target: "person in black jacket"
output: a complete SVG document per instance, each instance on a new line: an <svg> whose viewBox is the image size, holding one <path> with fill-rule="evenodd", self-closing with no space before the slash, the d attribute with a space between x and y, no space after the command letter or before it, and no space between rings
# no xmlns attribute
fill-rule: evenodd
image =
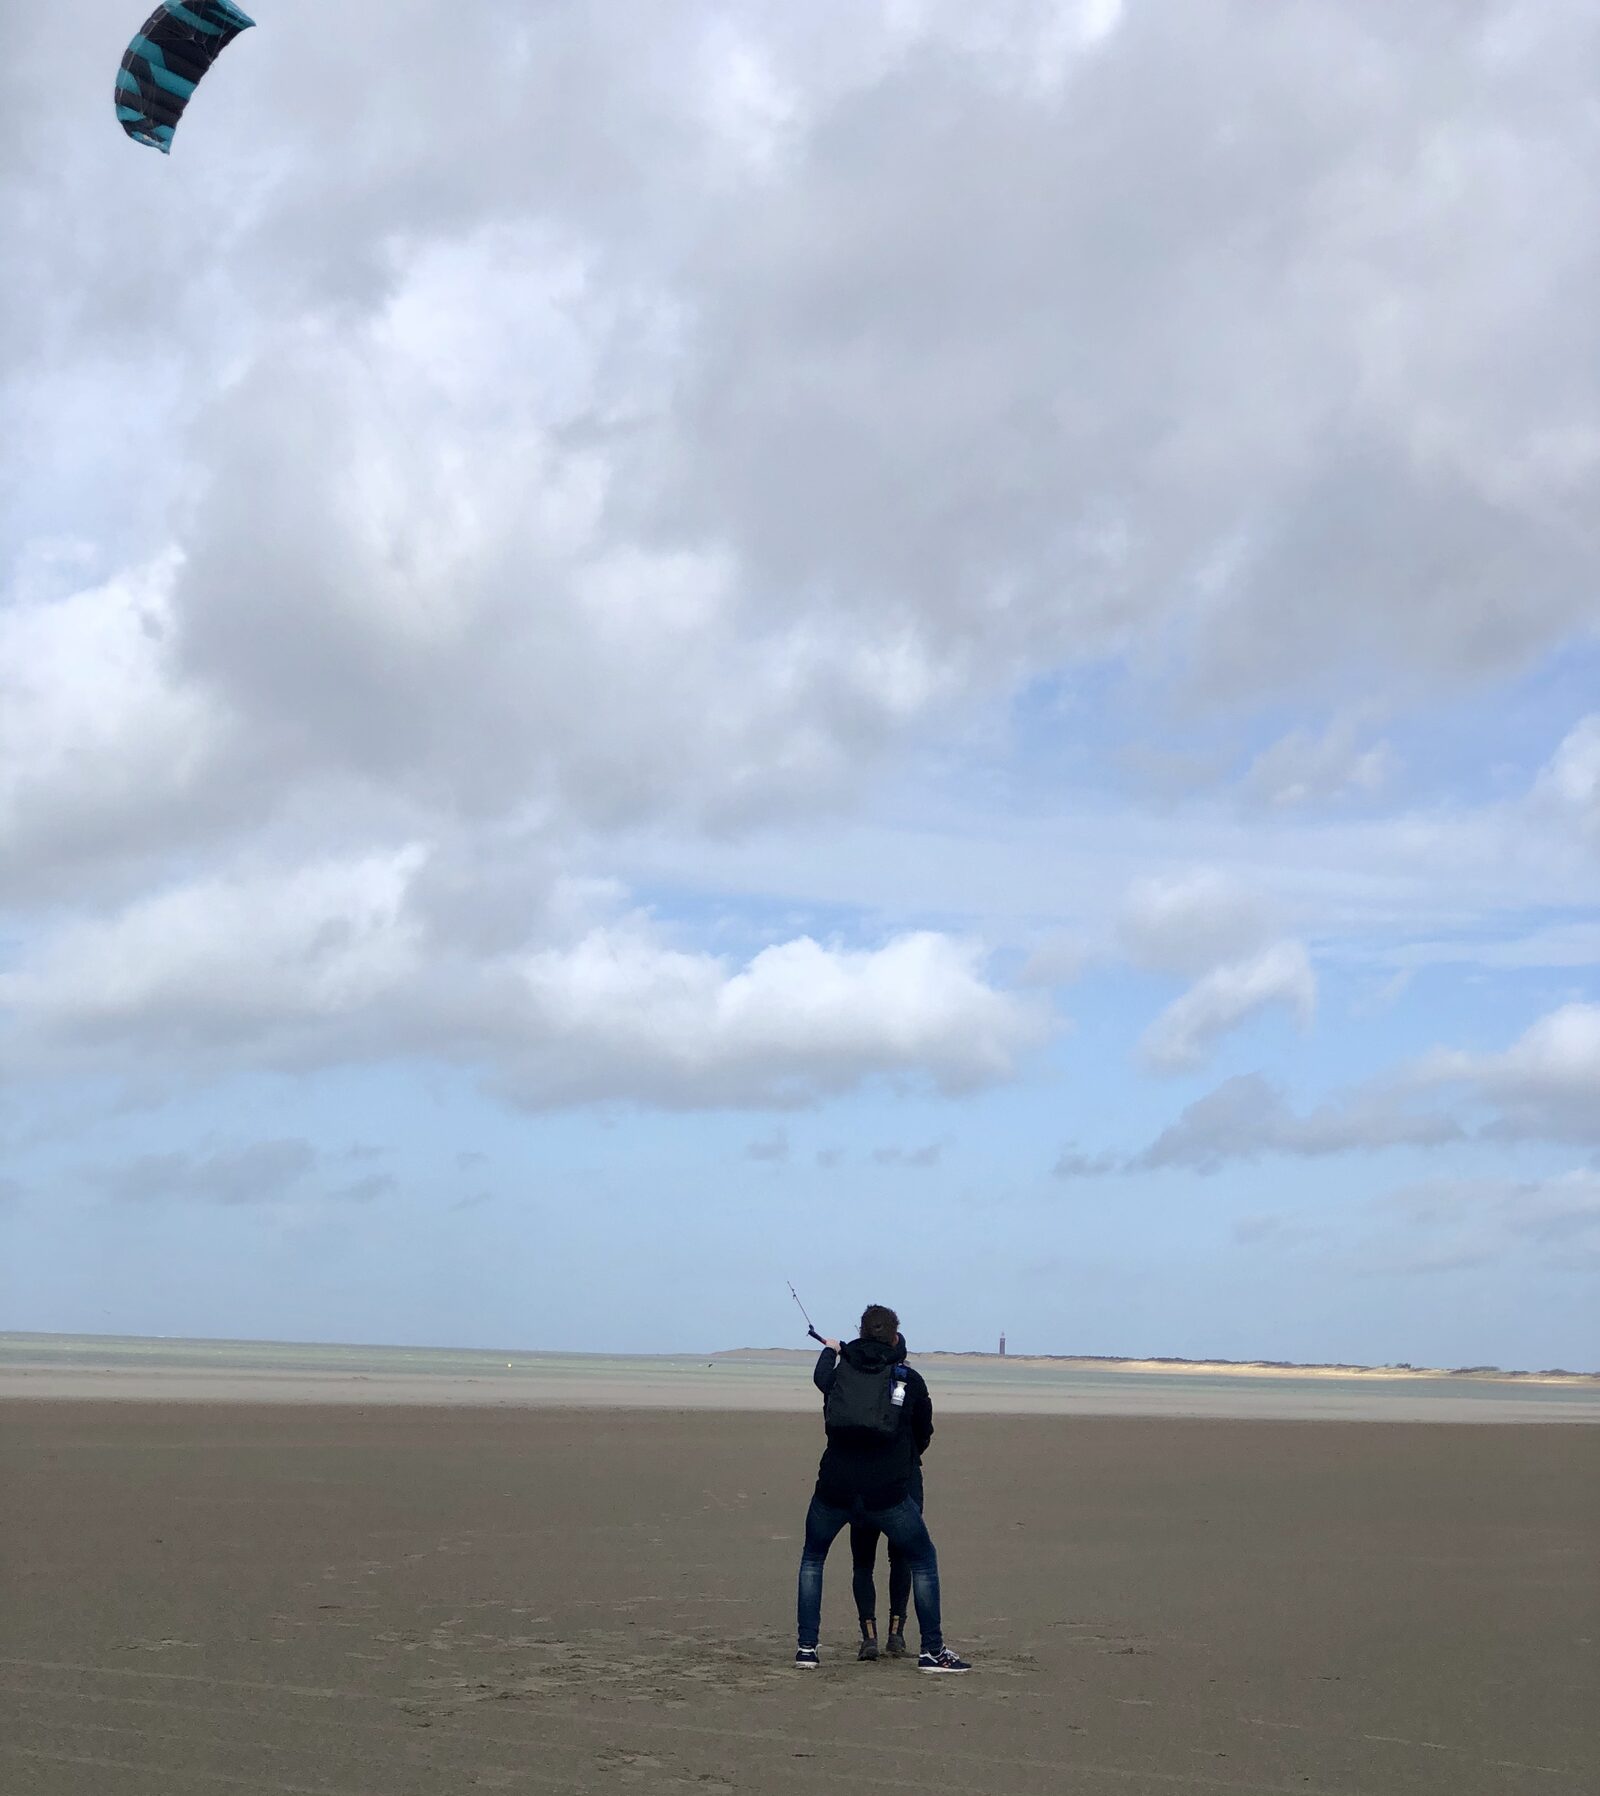
<svg viewBox="0 0 1600 1796"><path fill-rule="evenodd" d="M943 1643L937 1555L920 1510L909 1494L919 1454L932 1435L932 1407L925 1380L906 1365L897 1316L883 1305L872 1305L862 1314L860 1338L843 1345L828 1341L818 1360L813 1379L823 1394L827 1440L808 1514L798 1582L796 1666L804 1669L817 1666L824 1565L831 1544L843 1528L855 1521L870 1523L900 1553L910 1572L912 1593L922 1638L918 1670L937 1673L969 1671L970 1666Z"/></svg>
<svg viewBox="0 0 1600 1796"><path fill-rule="evenodd" d="M852 1586L862 1638L857 1657L866 1662L880 1656L877 1633L875 1567L882 1529L871 1519L851 1521ZM911 1569L902 1551L891 1544L889 1548L889 1623L882 1650L890 1657L904 1657L907 1651L904 1634L911 1590ZM923 1401L912 1410L909 1420L916 1455L908 1484L908 1495L919 1511L926 1513L922 1461L933 1434L932 1405L924 1382L918 1377ZM825 1356L821 1356L813 1378L826 1393L824 1365ZM902 1333L897 1338L898 1359L904 1363L908 1350Z"/></svg>

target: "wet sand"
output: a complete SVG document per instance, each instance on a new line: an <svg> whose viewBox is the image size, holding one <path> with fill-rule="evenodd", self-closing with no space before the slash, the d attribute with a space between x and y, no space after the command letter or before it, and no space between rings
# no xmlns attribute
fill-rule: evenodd
<svg viewBox="0 0 1600 1796"><path fill-rule="evenodd" d="M317 1792L321 1796L444 1796L471 1790L819 1793L863 1789L948 1796L1263 1791L1339 1796L1574 1796L1600 1788L1600 1431L1590 1428L948 1416L929 1455L929 1517L941 1550L948 1635L979 1664L967 1679L922 1678L907 1664L857 1665L844 1547L830 1561L821 1672L791 1670L794 1560L820 1432L815 1415L603 1410L98 1403L0 1402L0 1491L6 1558L0 1621L0 1789L44 1796L198 1796L202 1792Z"/></svg>

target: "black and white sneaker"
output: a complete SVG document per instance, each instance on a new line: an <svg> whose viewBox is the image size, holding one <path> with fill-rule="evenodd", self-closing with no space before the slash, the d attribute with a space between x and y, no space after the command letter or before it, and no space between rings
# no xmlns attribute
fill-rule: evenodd
<svg viewBox="0 0 1600 1796"><path fill-rule="evenodd" d="M919 1655L918 1672L937 1673L965 1673L972 1669L971 1663L962 1660L952 1649L946 1648L936 1655L925 1651Z"/></svg>
<svg viewBox="0 0 1600 1796"><path fill-rule="evenodd" d="M816 1647L802 1647L798 1648L795 1655L794 1664L797 1669L818 1668L819 1664L818 1652Z"/></svg>

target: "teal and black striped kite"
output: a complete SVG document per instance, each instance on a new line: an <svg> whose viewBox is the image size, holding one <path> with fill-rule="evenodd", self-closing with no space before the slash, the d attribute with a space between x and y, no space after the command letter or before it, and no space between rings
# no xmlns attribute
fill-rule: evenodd
<svg viewBox="0 0 1600 1796"><path fill-rule="evenodd" d="M122 59L117 78L115 98L117 116L129 138L169 154L175 128L194 89L221 51L254 21L229 0L164 0L132 41Z"/></svg>

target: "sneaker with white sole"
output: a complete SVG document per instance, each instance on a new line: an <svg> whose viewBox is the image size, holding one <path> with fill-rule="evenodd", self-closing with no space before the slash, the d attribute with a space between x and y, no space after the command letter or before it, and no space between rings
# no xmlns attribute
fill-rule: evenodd
<svg viewBox="0 0 1600 1796"><path fill-rule="evenodd" d="M936 1673L964 1673L973 1669L970 1663L961 1659L952 1649L946 1648L936 1655L923 1650L919 1657L918 1668L919 1672Z"/></svg>
<svg viewBox="0 0 1600 1796"><path fill-rule="evenodd" d="M818 1652L816 1647L799 1647L796 1652L794 1662L796 1669L807 1669L818 1668L819 1664Z"/></svg>

